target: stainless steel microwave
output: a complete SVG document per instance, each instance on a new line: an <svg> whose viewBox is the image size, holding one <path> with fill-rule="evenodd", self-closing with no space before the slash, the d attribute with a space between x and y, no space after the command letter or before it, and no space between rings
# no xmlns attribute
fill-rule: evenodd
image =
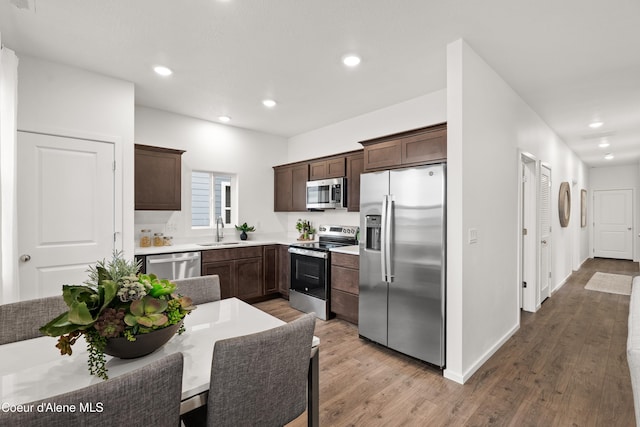
<svg viewBox="0 0 640 427"><path fill-rule="evenodd" d="M318 209L342 209L347 207L346 192L346 178L336 178L330 179L311 181L307 181L306 194L306 208L311 210Z"/></svg>

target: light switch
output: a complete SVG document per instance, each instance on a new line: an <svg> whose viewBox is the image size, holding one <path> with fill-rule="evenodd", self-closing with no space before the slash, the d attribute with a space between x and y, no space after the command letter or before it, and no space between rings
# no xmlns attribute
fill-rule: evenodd
<svg viewBox="0 0 640 427"><path fill-rule="evenodd" d="M477 243L478 239L478 230L474 228L470 228L468 231L468 238L469 244L473 244Z"/></svg>

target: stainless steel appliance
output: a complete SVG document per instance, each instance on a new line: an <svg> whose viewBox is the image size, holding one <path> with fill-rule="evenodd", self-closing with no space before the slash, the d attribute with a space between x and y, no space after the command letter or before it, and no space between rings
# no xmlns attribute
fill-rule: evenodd
<svg viewBox="0 0 640 427"><path fill-rule="evenodd" d="M176 253L153 255L146 256L146 270L147 274L155 274L158 278L172 280L201 276L201 252L184 252L182 253Z"/></svg>
<svg viewBox="0 0 640 427"><path fill-rule="evenodd" d="M413 357L443 368L445 364L445 212L446 207L445 182L446 164L434 165L362 174L360 204L362 237L360 244L359 335L363 337Z"/></svg>
<svg viewBox="0 0 640 427"><path fill-rule="evenodd" d="M299 243L294 244L289 247L291 263L291 281L289 298L290 306L304 312L315 312L317 317L324 320L328 319L330 315L330 249L336 247L357 244L358 226L321 225L318 229L319 242Z"/></svg>
<svg viewBox="0 0 640 427"><path fill-rule="evenodd" d="M346 178L329 179L312 181L307 181L306 194L306 207L311 210L338 209L347 207L346 190Z"/></svg>

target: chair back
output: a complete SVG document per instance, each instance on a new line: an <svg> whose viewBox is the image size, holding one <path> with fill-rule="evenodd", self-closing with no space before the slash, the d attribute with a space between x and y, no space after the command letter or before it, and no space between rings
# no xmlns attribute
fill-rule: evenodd
<svg viewBox="0 0 640 427"><path fill-rule="evenodd" d="M217 301L221 299L220 283L218 275L209 275L183 279L178 279L173 281L177 286L176 291L180 294L191 298L194 304L201 304L214 301Z"/></svg>
<svg viewBox="0 0 640 427"><path fill-rule="evenodd" d="M0 345L29 339L38 337L43 335L38 329L43 326L56 317L69 309L61 296L53 296L42 298L22 301L14 303L0 305Z"/></svg>
<svg viewBox="0 0 640 427"><path fill-rule="evenodd" d="M217 341L214 347L209 395L207 405L207 425L224 426L256 425L267 426L281 426L295 419L305 411L307 400L307 381L313 335L316 318L315 313L310 313L288 324L259 333Z"/></svg>
<svg viewBox="0 0 640 427"><path fill-rule="evenodd" d="M0 426L56 427L83 426L99 427L132 426L177 427L180 422L180 408L182 389L183 361L182 353L174 353L134 371L78 390L27 404L35 409L30 412L20 412L0 411ZM76 411L37 411L40 404L46 409L48 404L69 406L57 406L61 408L70 408L73 404Z"/></svg>

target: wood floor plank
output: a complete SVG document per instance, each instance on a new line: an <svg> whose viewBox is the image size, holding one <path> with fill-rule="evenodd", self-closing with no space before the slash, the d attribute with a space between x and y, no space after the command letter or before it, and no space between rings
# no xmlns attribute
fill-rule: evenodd
<svg viewBox="0 0 640 427"><path fill-rule="evenodd" d="M586 261L579 271L573 273L562 287L543 303L537 313L521 313L520 329L463 385L444 379L440 371L426 364L359 338L357 326L339 319L317 320L315 334L321 339L320 362L320 425L325 426L519 426L635 426L633 399L626 355L627 322L630 297L583 289L589 279L596 271L633 276L638 274L638 264L619 260L593 259ZM286 300L276 299L257 303L257 307L289 322L303 314L291 308ZM289 425L296 427L306 426L306 413Z"/></svg>

